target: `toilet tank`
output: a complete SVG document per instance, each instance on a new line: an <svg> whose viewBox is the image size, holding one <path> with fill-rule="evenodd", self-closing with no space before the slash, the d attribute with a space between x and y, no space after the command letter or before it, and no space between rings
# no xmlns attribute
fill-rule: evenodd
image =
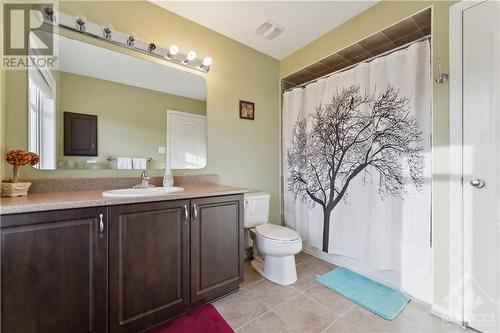
<svg viewBox="0 0 500 333"><path fill-rule="evenodd" d="M260 192L250 192L244 194L244 228L251 228L256 226L262 224L268 223L269 213L269 204L270 196L268 193Z"/></svg>

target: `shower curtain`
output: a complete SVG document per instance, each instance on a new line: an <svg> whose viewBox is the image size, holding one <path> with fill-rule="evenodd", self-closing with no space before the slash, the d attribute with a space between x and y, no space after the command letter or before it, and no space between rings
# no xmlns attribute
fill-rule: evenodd
<svg viewBox="0 0 500 333"><path fill-rule="evenodd" d="M284 93L283 98L283 145L284 213L285 223L296 230L308 245L326 251L345 266L354 265L357 271L388 272L397 276L396 286L425 300L430 298L430 280L431 258L430 242L431 214L431 119L430 42L426 40L412 44L408 47L307 85ZM359 141L374 142L371 147L361 143L346 162L340 158L332 159L332 165L350 164L339 169L343 175L338 188L329 183L332 173L328 165L321 162L322 157L337 154L335 146L344 147L328 140L339 140L346 135L327 128L330 122L332 127L355 131L347 134ZM351 179L343 196L331 211L328 231L325 236L325 208L309 195L315 192L314 199L329 198L328 190L334 191L334 197L339 195L350 174L358 166L364 167L365 155L373 155L372 151L387 146L395 149L374 156L363 170ZM394 103L394 110L384 113L384 103ZM385 119L385 127L375 131L381 119ZM355 109L348 112L340 111L341 107ZM393 136L386 135L385 131L395 130ZM376 140L371 138L385 135L384 139ZM384 274L375 277L384 281ZM324 144L333 146L317 148Z"/></svg>

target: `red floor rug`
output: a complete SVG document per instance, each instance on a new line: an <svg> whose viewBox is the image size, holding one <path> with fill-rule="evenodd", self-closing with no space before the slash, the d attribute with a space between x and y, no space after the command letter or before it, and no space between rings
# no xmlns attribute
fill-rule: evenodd
<svg viewBox="0 0 500 333"><path fill-rule="evenodd" d="M189 313L185 314L150 331L147 333L226 333L235 333L229 325L218 312L212 304L208 304Z"/></svg>

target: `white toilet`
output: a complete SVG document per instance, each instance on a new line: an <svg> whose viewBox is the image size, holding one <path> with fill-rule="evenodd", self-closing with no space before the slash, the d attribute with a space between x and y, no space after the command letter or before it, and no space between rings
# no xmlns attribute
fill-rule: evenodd
<svg viewBox="0 0 500 333"><path fill-rule="evenodd" d="M294 283L297 279L295 260L294 255L298 253L302 250L302 241L298 233L290 228L268 223L269 213L269 203L270 195L266 193L258 192L244 194L244 227L250 230L250 236L254 240L253 249L253 254L254 258L251 263L254 269L267 279L275 283L282 285L288 285Z"/></svg>

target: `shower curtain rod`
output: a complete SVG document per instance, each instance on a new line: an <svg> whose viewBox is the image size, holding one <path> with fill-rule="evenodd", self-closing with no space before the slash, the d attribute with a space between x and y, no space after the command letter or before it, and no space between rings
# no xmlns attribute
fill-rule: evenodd
<svg viewBox="0 0 500 333"><path fill-rule="evenodd" d="M333 75L350 69L362 63L366 62L370 62L377 58L385 56L397 51L407 48L413 44L418 42L431 39L431 35L427 35L416 40L394 48L380 54L354 64L331 73L326 74L322 76L290 88L283 91L283 93L290 91L297 88L302 88L312 83L325 78L329 77Z"/></svg>

